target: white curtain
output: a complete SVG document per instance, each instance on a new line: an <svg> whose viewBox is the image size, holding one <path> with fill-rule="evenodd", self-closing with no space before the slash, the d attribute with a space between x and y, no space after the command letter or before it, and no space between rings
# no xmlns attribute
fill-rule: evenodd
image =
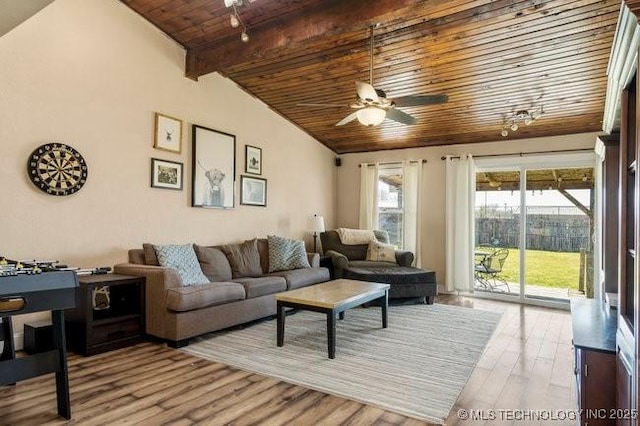
<svg viewBox="0 0 640 426"><path fill-rule="evenodd" d="M420 208L420 190L422 179L422 161L414 162L405 161L403 164L403 191L404 205L403 236L403 249L414 253L415 257L415 265L421 268L420 229L420 220L421 215Z"/></svg>
<svg viewBox="0 0 640 426"><path fill-rule="evenodd" d="M475 179L474 162L471 155L460 155L460 159L454 159L450 156L446 156L446 287L448 291L473 291L474 271L473 259L474 241L474 205Z"/></svg>
<svg viewBox="0 0 640 426"><path fill-rule="evenodd" d="M359 229L364 229L373 230L378 229L378 164L372 165L364 163L360 165L361 178L360 183L360 201L359 224Z"/></svg>

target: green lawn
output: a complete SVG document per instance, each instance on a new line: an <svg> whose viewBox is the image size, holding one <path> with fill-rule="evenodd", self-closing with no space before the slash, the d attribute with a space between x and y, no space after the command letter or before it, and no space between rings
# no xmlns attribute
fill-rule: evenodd
<svg viewBox="0 0 640 426"><path fill-rule="evenodd" d="M553 252L549 251L526 250L526 261L527 267L525 284L549 287L578 289L579 270L580 262L580 253ZM518 283L519 279L520 251L517 249L509 249L509 254L504 264L502 275L507 281Z"/></svg>

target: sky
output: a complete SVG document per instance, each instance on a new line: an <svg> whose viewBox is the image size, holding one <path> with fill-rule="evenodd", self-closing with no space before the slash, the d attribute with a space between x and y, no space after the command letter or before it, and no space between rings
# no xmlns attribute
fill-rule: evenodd
<svg viewBox="0 0 640 426"><path fill-rule="evenodd" d="M485 191L481 192L476 192L476 206L504 206L505 204L510 207L517 207L520 203L520 191L513 191L513 196L510 191ZM532 195L532 191L527 192L526 202L528 206L574 206L567 198L555 190L543 190L541 196L540 191L535 191L535 195ZM567 191L584 205L588 207L589 203L590 190L585 189L579 190L569 190Z"/></svg>

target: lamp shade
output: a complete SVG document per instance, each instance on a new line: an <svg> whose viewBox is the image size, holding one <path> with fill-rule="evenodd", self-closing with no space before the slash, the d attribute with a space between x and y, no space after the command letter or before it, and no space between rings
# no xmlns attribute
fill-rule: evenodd
<svg viewBox="0 0 640 426"><path fill-rule="evenodd" d="M314 215L312 219L312 228L313 232L318 233L323 232L325 231L325 227L324 220L323 216Z"/></svg>
<svg viewBox="0 0 640 426"><path fill-rule="evenodd" d="M356 112L357 120L362 124L368 126L375 126L381 124L384 120L386 116L386 110L373 106L368 106L361 109Z"/></svg>

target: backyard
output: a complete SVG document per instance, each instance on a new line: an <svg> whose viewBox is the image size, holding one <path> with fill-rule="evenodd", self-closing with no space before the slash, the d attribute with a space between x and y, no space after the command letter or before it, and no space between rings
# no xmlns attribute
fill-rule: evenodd
<svg viewBox="0 0 640 426"><path fill-rule="evenodd" d="M561 288L578 289L579 280L580 258L580 253L574 252L559 252L535 250L526 250L526 262L527 266L526 277L526 284L546 287ZM501 275L505 280L511 283L519 283L520 249L509 249L509 255L505 261Z"/></svg>

